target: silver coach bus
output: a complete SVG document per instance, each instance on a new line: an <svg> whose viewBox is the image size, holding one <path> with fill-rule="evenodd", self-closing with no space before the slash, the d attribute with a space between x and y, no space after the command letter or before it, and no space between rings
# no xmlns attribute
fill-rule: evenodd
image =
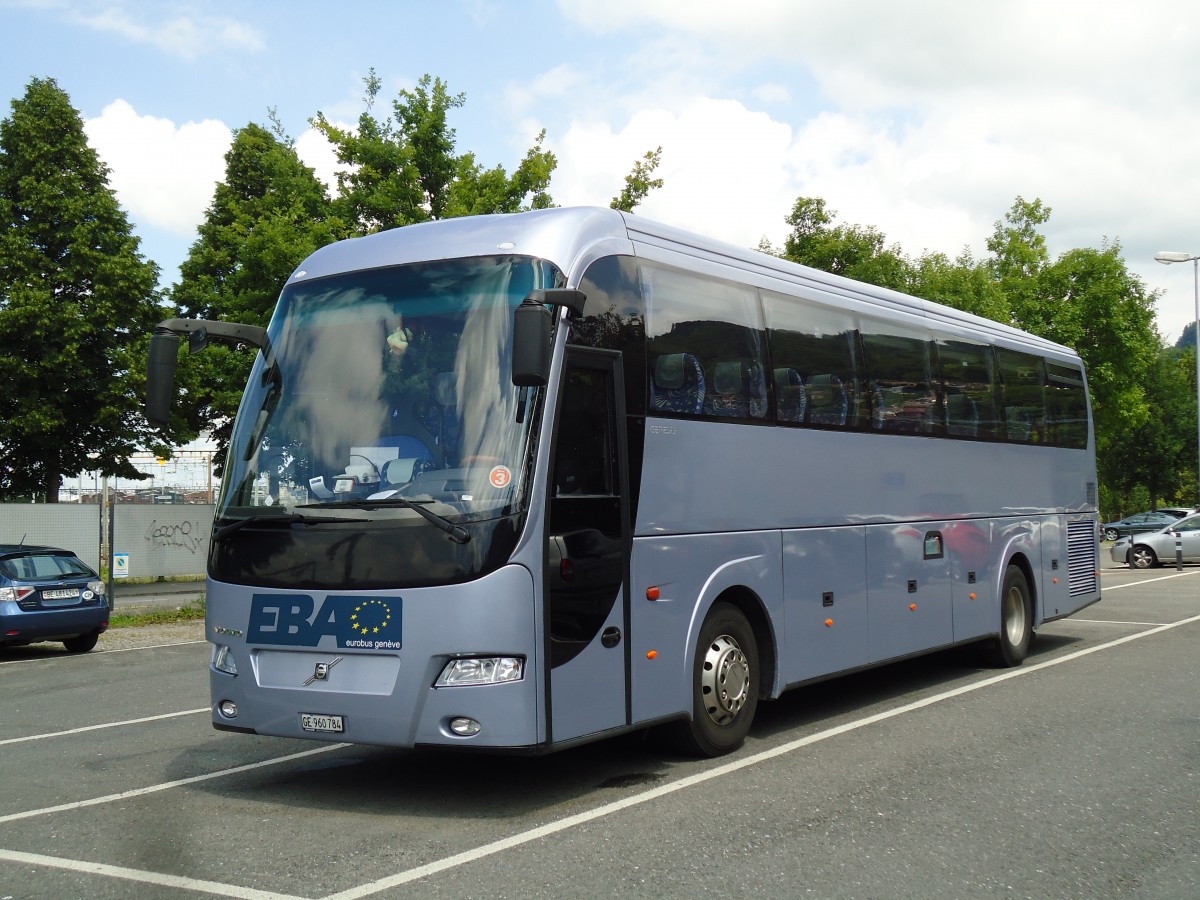
<svg viewBox="0 0 1200 900"><path fill-rule="evenodd" d="M288 278L268 329L176 318L161 324L151 344L149 418L162 422L169 408L180 334L197 349L210 339L260 346L234 429L208 559L207 628L214 727L249 733L377 744L540 752L656 724L691 752L716 756L741 746L758 704L796 685L967 642L997 665L1019 665L1037 628L1098 600L1097 498L1093 435L1083 366L1070 349L984 319L604 209L576 208L449 220L406 227L324 247Z"/></svg>

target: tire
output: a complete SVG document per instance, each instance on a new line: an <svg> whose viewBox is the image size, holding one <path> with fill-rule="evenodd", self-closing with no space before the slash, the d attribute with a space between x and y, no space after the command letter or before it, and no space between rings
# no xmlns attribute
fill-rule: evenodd
<svg viewBox="0 0 1200 900"><path fill-rule="evenodd" d="M1115 529L1104 529L1104 538L1110 541L1114 541L1118 540L1120 536L1119 532Z"/></svg>
<svg viewBox="0 0 1200 900"><path fill-rule="evenodd" d="M1154 551L1149 547L1145 545L1134 545L1130 550L1127 557L1130 568L1142 569L1146 569L1154 567L1158 565L1158 560Z"/></svg>
<svg viewBox="0 0 1200 900"><path fill-rule="evenodd" d="M63 641L65 648L72 653L84 653L88 652L94 648L98 641L98 634L94 633L89 633L70 638Z"/></svg>
<svg viewBox="0 0 1200 900"><path fill-rule="evenodd" d="M1026 657L1032 642L1033 605L1031 593L1024 573L1018 566L1009 565L1006 571L1000 598L1000 627L998 635L987 642L984 653L985 660L992 666L1006 668L1019 666Z"/></svg>
<svg viewBox="0 0 1200 900"><path fill-rule="evenodd" d="M672 723L667 734L676 748L691 755L714 757L729 753L741 747L752 723L758 703L760 674L757 644L754 633L745 616L734 606L720 601L712 607L700 631L694 660L692 685L693 705L691 720Z"/></svg>

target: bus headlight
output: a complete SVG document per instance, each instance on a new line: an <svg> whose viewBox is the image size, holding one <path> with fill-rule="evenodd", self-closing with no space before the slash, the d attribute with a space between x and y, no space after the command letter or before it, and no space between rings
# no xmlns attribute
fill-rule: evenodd
<svg viewBox="0 0 1200 900"><path fill-rule="evenodd" d="M524 669L524 659L519 657L482 657L453 659L446 664L435 683L435 687L493 684L519 681L523 679Z"/></svg>
<svg viewBox="0 0 1200 900"><path fill-rule="evenodd" d="M224 673L236 676L238 673L237 666L230 647L226 645L214 645L212 664L215 669Z"/></svg>

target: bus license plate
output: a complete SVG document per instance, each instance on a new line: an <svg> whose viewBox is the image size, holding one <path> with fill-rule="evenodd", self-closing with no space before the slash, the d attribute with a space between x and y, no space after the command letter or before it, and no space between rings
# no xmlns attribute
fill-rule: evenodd
<svg viewBox="0 0 1200 900"><path fill-rule="evenodd" d="M328 715L301 713L301 723L303 730L311 732L336 733L342 733L344 729L343 717L339 715Z"/></svg>

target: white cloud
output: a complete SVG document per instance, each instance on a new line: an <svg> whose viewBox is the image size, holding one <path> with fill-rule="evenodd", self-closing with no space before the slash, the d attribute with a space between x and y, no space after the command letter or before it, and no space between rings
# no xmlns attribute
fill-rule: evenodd
<svg viewBox="0 0 1200 900"><path fill-rule="evenodd" d="M141 223L180 235L191 235L202 221L213 196L215 185L224 178L224 155L230 147L232 135L228 126L218 121L189 122L179 126L167 119L139 115L125 100L117 100L105 107L100 116L86 121L85 128L90 143L111 170L110 181L122 205Z"/></svg>
<svg viewBox="0 0 1200 900"><path fill-rule="evenodd" d="M588 135L615 148L652 109L664 131L638 130L637 145L664 145L665 188L649 199L641 211L746 243L734 224L751 207L759 229L779 227L796 196L822 196L843 222L875 226L906 252L939 251L953 256L968 243L977 254L1016 196L1042 199L1054 212L1045 230L1052 254L1117 239L1130 269L1152 288L1171 286L1159 304L1160 330L1174 336L1192 318L1191 285L1150 260L1157 248L1199 250L1193 199L1200 194L1195 117L1200 104L1199 21L1181 0L1066 2L1052 4L1031 0L988 5L932 0L836 4L767 0L743 0L735 17L724 0L559 0L562 16L598 33L636 41L621 66L661 92L654 100L629 90L644 111L621 112L608 95L576 97L575 108L593 109ZM768 106L793 136L785 152L770 142L734 141L725 165L689 143L704 136L678 128L687 111L766 70L771 82L737 95L744 103ZM668 42L709 60L708 67L670 73L664 90L653 56L639 52L650 42ZM634 147L621 145L604 184L627 171ZM559 172L575 168L574 145L565 140ZM781 110L785 91L802 96L803 110ZM726 123L734 128L755 114L748 106ZM693 167L711 180L694 185L685 174ZM711 211L697 210L696 195L711 199ZM667 160L687 161L683 172L669 169ZM565 198L562 182L556 175L556 198ZM736 190L748 172L748 191ZM672 178L690 186L676 191Z"/></svg>
<svg viewBox="0 0 1200 900"><path fill-rule="evenodd" d="M310 127L296 139L295 146L297 154L305 165L313 169L316 177L324 183L331 197L337 192L337 173L349 169L338 162L335 149L324 134L314 128ZM336 127L347 130L353 130L353 126L339 122L332 122Z"/></svg>
<svg viewBox="0 0 1200 900"><path fill-rule="evenodd" d="M664 188L653 192L636 211L651 218L684 227L745 246L756 246L765 233L777 241L783 229L782 219L795 190L787 157L791 141L791 127L733 101L698 98L677 111L649 108L632 117L621 131L613 132L606 123L591 121L574 122L561 142L552 147L561 160L553 182L554 199L561 204L607 205L623 186L623 178L647 151L662 146L661 166L655 175L664 179Z"/></svg>
<svg viewBox="0 0 1200 900"><path fill-rule="evenodd" d="M114 33L130 41L152 45L163 51L191 60L212 53L256 53L266 48L264 40L255 28L233 19L200 15L177 15L153 21L149 16L136 16L120 6L111 5L96 12L75 12L72 18L77 22L99 31ZM154 14L160 12L159 7L153 6Z"/></svg>

